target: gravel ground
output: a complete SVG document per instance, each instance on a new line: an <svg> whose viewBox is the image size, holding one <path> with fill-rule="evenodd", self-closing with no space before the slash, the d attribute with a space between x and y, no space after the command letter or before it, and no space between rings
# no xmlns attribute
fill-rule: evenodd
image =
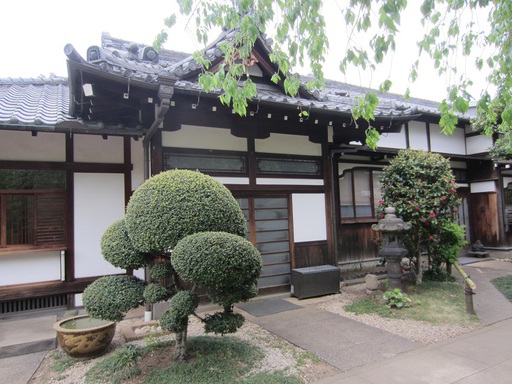
<svg viewBox="0 0 512 384"><path fill-rule="evenodd" d="M375 315L364 314L360 315L345 311L343 307L358 299L366 297L366 289L364 284L360 284L343 288L343 293L333 296L332 299L318 304L319 307L325 310L363 323L406 338L424 345L434 344L440 341L466 333L481 327L481 325L477 324L468 326L450 325L434 325L424 322L412 320L398 319L390 319Z"/></svg>
<svg viewBox="0 0 512 384"><path fill-rule="evenodd" d="M265 330L253 323L246 321L234 336L247 341L263 350L265 356L259 364L255 367L251 373L257 373L261 371L282 371L290 375L298 375L307 383L312 383L320 379L338 373L337 369L290 343ZM96 363L112 355L115 350L126 345L120 330L122 326L134 322L140 322L140 318L122 321L118 324L116 334L106 354L95 359L79 361L60 375L55 373L50 366L55 360L54 355L65 357L65 355L61 350L49 352L28 384L85 384L85 373ZM188 331L188 337L200 336L205 334L202 325L198 319L191 316ZM145 346L149 338L142 338L129 343L141 346ZM175 340L174 334L169 334L159 337L159 341ZM223 337L219 336L208 335L212 337ZM139 381L134 379L134 383Z"/></svg>

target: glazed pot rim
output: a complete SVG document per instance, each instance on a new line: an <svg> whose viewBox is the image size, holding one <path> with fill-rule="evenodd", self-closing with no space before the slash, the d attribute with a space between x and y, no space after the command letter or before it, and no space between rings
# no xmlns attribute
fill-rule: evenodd
<svg viewBox="0 0 512 384"><path fill-rule="evenodd" d="M84 328L76 329L65 328L60 325L62 324L71 321L83 318L93 318L87 314L83 314L62 319L53 324L53 327L56 331L69 334L76 333L82 333L85 331L92 331L107 328L116 324L115 322L99 319L95 319L101 321L105 321L105 324L100 325L93 327Z"/></svg>

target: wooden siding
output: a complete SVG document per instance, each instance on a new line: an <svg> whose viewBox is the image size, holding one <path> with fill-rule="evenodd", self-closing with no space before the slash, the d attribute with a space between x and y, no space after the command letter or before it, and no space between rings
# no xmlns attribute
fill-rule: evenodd
<svg viewBox="0 0 512 384"><path fill-rule="evenodd" d="M497 193L477 193L475 194L471 194L469 203L471 213L470 217L471 229L471 238L473 241L480 240L484 246L488 246L495 247L500 245L499 231L498 210Z"/></svg>
<svg viewBox="0 0 512 384"><path fill-rule="evenodd" d="M371 228L372 223L358 223L342 224L339 236L339 249L338 262L348 262L374 258L378 257L378 247L376 243L377 235Z"/></svg>
<svg viewBox="0 0 512 384"><path fill-rule="evenodd" d="M294 268L299 268L322 265L328 265L332 264L332 259L329 255L328 250L328 245L327 241L312 241L308 242L294 243L295 259Z"/></svg>

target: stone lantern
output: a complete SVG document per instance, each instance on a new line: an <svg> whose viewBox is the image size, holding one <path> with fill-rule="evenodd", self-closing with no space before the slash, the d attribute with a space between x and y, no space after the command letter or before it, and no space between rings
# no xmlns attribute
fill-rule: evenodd
<svg viewBox="0 0 512 384"><path fill-rule="evenodd" d="M379 256L383 257L386 261L389 290L392 290L396 288L402 289L401 278L402 273L401 266L401 261L408 253L407 249L403 246L401 239L401 233L412 228L412 223L405 223L401 218L397 218L395 214L395 208L391 207L387 207L384 211L386 216L377 223L371 226L374 231L382 233L382 246L379 252Z"/></svg>

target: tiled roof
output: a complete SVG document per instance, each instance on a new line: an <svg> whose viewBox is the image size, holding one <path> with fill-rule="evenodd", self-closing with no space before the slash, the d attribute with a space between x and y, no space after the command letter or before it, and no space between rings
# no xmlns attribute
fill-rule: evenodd
<svg viewBox="0 0 512 384"><path fill-rule="evenodd" d="M106 33L102 33L102 46L93 46L88 49L86 60L82 59L75 51L74 55L67 55L71 60L80 61L89 65L95 66L106 72L135 80L152 83L158 82L158 76L173 76L179 78L174 89L191 92L201 92L199 85L193 77L187 76L200 69L192 55L168 50L162 50L158 53L150 46L114 38ZM279 105L299 106L311 110L319 110L343 114L350 114L356 102L356 97L364 95L369 89L344 83L327 80L325 90L312 92L314 99L307 99L285 95L279 87L266 84L257 84L258 96L253 101ZM439 103L420 99L414 99L404 100L402 96L388 93L380 95L380 104L376 111L376 117L387 118L415 116L419 114L439 115L438 107ZM218 38L205 49L205 56L212 61L218 60L222 55L220 44L224 41L233 39L234 30L223 32ZM262 34L261 41L265 49L270 50L271 41L267 41ZM304 84L310 79L301 76L301 80ZM469 115L459 117L469 119Z"/></svg>
<svg viewBox="0 0 512 384"><path fill-rule="evenodd" d="M47 126L52 127L61 122L75 120L67 115L69 108L69 92L67 78L57 77L49 78L30 78L26 79L16 78L6 78L0 79L0 125L32 126L37 127Z"/></svg>

